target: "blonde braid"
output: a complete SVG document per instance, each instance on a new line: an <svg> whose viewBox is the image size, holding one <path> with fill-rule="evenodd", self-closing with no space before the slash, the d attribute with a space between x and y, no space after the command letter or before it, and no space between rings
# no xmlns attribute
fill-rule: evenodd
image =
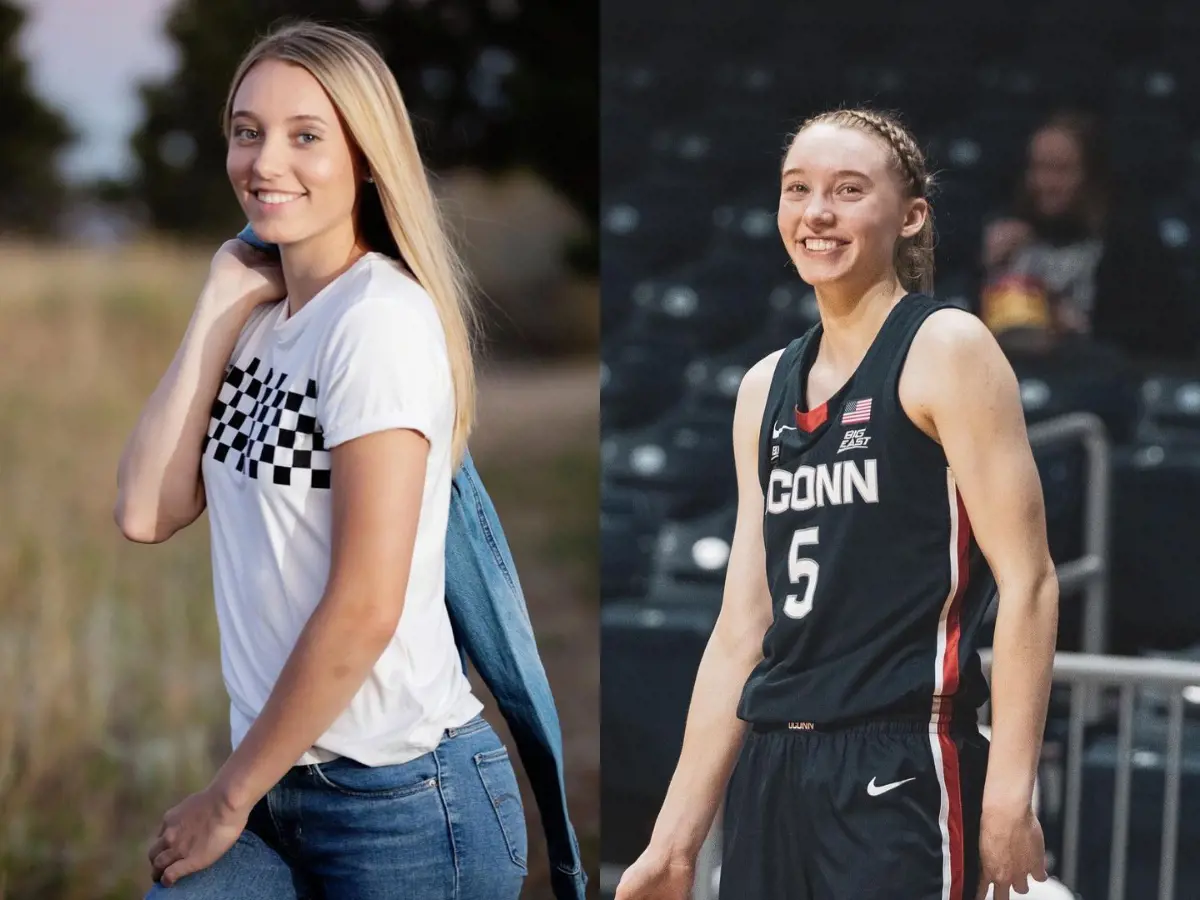
<svg viewBox="0 0 1200 900"><path fill-rule="evenodd" d="M911 132L894 116L869 109L853 108L827 111L807 119L797 131L797 135L813 124L828 124L852 128L871 133L883 140L888 150L892 167L900 177L906 197L927 199L934 186L933 177L927 172L925 156ZM932 209L923 227L914 237L898 240L894 256L897 273L904 289L915 292L932 293L934 284L934 234Z"/></svg>

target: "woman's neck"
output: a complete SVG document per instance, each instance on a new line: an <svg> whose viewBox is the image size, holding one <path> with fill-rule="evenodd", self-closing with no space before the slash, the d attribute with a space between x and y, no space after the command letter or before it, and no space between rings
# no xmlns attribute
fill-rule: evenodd
<svg viewBox="0 0 1200 900"><path fill-rule="evenodd" d="M288 297L289 317L294 316L326 286L356 263L369 250L349 227L316 235L304 241L281 246L280 250L281 264Z"/></svg>
<svg viewBox="0 0 1200 900"><path fill-rule="evenodd" d="M865 289L833 284L820 287L815 290L823 329L819 353L835 371L851 371L857 367L894 305L908 293L893 277L874 283Z"/></svg>

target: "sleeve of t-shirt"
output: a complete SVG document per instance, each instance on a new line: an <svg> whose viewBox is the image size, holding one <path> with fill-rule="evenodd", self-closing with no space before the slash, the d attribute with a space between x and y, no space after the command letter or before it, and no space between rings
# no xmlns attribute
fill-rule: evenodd
<svg viewBox="0 0 1200 900"><path fill-rule="evenodd" d="M427 298L383 295L364 298L340 315L332 327L317 366L317 417L324 434L324 443L329 448L364 435L388 429L413 429L432 439L432 430L444 404L454 402L444 337L436 312Z"/></svg>

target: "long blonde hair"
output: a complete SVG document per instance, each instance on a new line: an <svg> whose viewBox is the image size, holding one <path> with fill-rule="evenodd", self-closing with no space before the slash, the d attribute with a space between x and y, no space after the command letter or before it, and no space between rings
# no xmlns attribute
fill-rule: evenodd
<svg viewBox="0 0 1200 900"><path fill-rule="evenodd" d="M303 20L278 27L257 42L243 58L232 80L221 122L228 138L235 94L246 74L258 62L271 59L299 65L317 80L331 100L375 182L360 191L358 228L371 248L402 259L433 300L444 328L456 405L451 452L456 467L462 459L474 420L476 387L473 356L479 316L470 296L468 275L450 239L421 158L409 116L397 82L376 48L362 35Z"/></svg>

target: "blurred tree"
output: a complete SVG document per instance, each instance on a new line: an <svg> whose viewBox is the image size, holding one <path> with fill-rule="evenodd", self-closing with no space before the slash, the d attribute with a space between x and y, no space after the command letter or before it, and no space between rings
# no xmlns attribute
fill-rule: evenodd
<svg viewBox="0 0 1200 900"><path fill-rule="evenodd" d="M225 139L217 121L235 65L254 39L280 19L301 17L358 28L371 34L395 73L413 117L422 151L431 169L473 164L491 172L527 164L574 203L589 223L598 216L598 6L596 0L564 3L542 0L179 0L167 22L167 34L178 50L179 68L169 80L141 88L145 117L132 142L139 169L133 187L155 226L169 231L211 234L227 232L240 219L224 174ZM575 261L591 271L595 268L594 237Z"/></svg>
<svg viewBox="0 0 1200 900"><path fill-rule="evenodd" d="M5 125L0 131L0 230L39 233L50 231L54 227L66 193L56 168L56 155L75 138L64 118L39 100L30 89L26 62L20 58L17 38L27 14L8 0L0 0L0 119Z"/></svg>
<svg viewBox="0 0 1200 900"><path fill-rule="evenodd" d="M598 0L442 0L418 3L398 0L382 6L378 21L379 35L415 121L423 150L434 168L470 164L493 172L524 164L535 170L577 207L589 223L597 222L599 211L598 119L599 17ZM590 271L596 265L593 233L585 253L575 260Z"/></svg>

